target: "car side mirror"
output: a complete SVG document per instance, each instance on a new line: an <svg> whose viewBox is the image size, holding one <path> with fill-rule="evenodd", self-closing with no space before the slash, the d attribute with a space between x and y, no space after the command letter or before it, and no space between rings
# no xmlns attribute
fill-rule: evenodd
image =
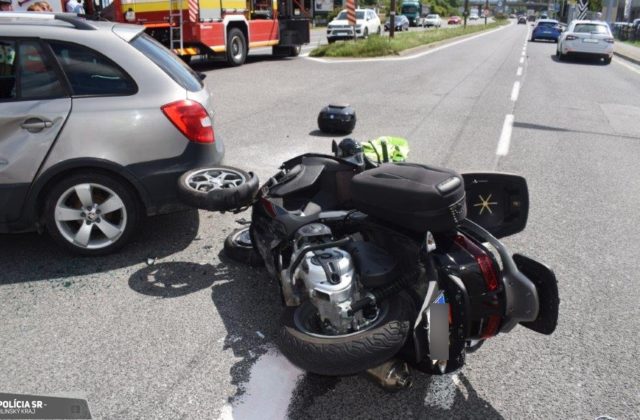
<svg viewBox="0 0 640 420"><path fill-rule="evenodd" d="M508 236L523 231L527 223L529 203L528 188L525 178L516 175L501 173L468 173L462 175L464 180L467 206L467 218L478 224L488 231L497 238Z"/></svg>

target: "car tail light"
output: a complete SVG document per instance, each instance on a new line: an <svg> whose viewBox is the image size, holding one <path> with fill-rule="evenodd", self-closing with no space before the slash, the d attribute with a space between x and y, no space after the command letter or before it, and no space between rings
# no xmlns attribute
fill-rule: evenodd
<svg viewBox="0 0 640 420"><path fill-rule="evenodd" d="M613 44L614 42L614 38L608 38L604 40L608 43L609 43Z"/></svg>
<svg viewBox="0 0 640 420"><path fill-rule="evenodd" d="M568 41L575 40L579 37L572 35L567 35L565 39Z"/></svg>
<svg viewBox="0 0 640 420"><path fill-rule="evenodd" d="M189 100L181 100L161 106L161 110L180 132L186 136L190 141L198 143L214 143L215 137L211 119L206 109L200 103Z"/></svg>

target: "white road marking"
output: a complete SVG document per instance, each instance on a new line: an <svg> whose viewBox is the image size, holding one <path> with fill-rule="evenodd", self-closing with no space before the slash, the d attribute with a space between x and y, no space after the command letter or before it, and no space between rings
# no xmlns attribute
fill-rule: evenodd
<svg viewBox="0 0 640 420"><path fill-rule="evenodd" d="M499 31L511 26L511 24L505 25L495 29L483 32L479 34L443 45L429 50L411 55L396 57L398 56L390 57L383 57L363 59L352 58L346 59L327 59L323 58L309 57L308 54L301 54L300 57L304 57L311 60L329 64L352 63L364 63L382 61L402 61L416 59L439 51L483 36Z"/></svg>
<svg viewBox="0 0 640 420"><path fill-rule="evenodd" d="M520 82L518 81L516 81L513 86L511 94L511 99L513 102L517 101L519 93L520 87Z"/></svg>
<svg viewBox="0 0 640 420"><path fill-rule="evenodd" d="M526 55L526 51L523 51L522 54L522 56L525 56Z"/></svg>
<svg viewBox="0 0 640 420"><path fill-rule="evenodd" d="M621 59L615 58L614 57L613 61L620 65L621 65L634 72L640 74L640 69L634 67L624 62Z"/></svg>
<svg viewBox="0 0 640 420"><path fill-rule="evenodd" d="M511 137L513 128L514 118L514 114L507 114L504 121L502 130L498 144L496 152L497 156L505 156L508 154Z"/></svg>
<svg viewBox="0 0 640 420"><path fill-rule="evenodd" d="M252 368L249 381L245 386L245 393L232 404L225 404L218 420L246 419L251 420L283 419L287 417L287 412L290 401L298 381L304 372L293 365L281 354L274 349L271 349L256 361Z"/></svg>
<svg viewBox="0 0 640 420"><path fill-rule="evenodd" d="M517 70L516 76L517 74L517 76L521 76L523 72L523 69L520 65Z"/></svg>
<svg viewBox="0 0 640 420"><path fill-rule="evenodd" d="M521 56L520 61L521 64L524 63L524 57L522 57Z"/></svg>

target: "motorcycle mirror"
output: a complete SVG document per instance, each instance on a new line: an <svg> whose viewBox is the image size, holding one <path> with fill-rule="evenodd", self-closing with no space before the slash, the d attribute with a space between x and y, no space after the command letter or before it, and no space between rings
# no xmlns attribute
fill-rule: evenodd
<svg viewBox="0 0 640 420"><path fill-rule="evenodd" d="M497 238L509 236L524 230L527 222L529 205L528 190L525 178L517 175L502 173L469 173L462 174L465 186L467 211L467 218L481 226Z"/></svg>

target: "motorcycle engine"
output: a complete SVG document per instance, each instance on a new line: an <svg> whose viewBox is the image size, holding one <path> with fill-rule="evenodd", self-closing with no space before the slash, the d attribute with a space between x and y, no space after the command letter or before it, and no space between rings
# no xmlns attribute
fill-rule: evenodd
<svg viewBox="0 0 640 420"><path fill-rule="evenodd" d="M307 252L297 273L296 282L302 281L311 303L317 308L324 329L335 334L347 333L358 327L354 317L348 315L351 304L357 294L357 289L355 283L355 268L350 253L335 247L317 251ZM294 254L307 245L316 243L327 242L331 240L331 229L327 226L318 222L302 227L296 234Z"/></svg>

